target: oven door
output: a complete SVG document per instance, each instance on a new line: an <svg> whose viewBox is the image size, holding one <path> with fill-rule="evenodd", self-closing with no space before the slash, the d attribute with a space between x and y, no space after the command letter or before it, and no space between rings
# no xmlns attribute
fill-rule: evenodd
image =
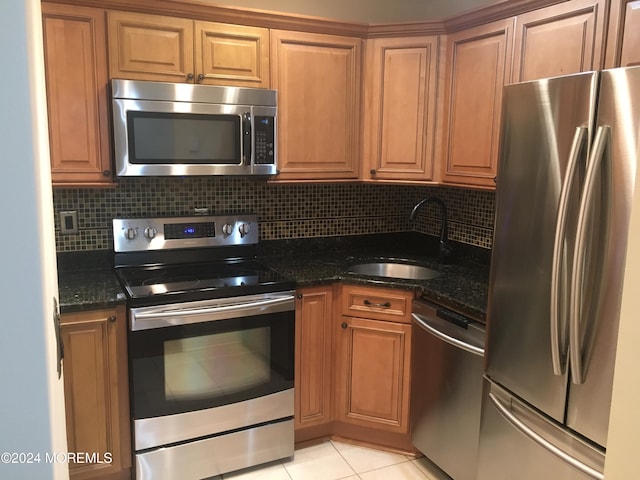
<svg viewBox="0 0 640 480"><path fill-rule="evenodd" d="M294 346L294 292L285 292L171 305L130 309L129 354L132 414L134 423L136 451L293 417Z"/></svg>

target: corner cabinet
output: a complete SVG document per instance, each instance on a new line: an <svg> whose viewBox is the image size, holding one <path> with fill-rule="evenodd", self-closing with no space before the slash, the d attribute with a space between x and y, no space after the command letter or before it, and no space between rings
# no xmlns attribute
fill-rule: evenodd
<svg viewBox="0 0 640 480"><path fill-rule="evenodd" d="M195 21L183 18L115 11L108 11L109 31L109 51L110 77L115 78L228 85L263 88L269 88L269 29L202 21Z"/></svg>
<svg viewBox="0 0 640 480"><path fill-rule="evenodd" d="M609 27L606 68L634 66L640 65L640 0L612 0Z"/></svg>
<svg viewBox="0 0 640 480"><path fill-rule="evenodd" d="M502 101L502 89L511 77L512 39L514 19L509 19L454 33L448 36L446 67L443 143L442 180L444 184L456 184L489 188L494 188L497 169Z"/></svg>
<svg viewBox="0 0 640 480"><path fill-rule="evenodd" d="M277 30L271 30L272 77L271 86L278 91L278 116L279 174L276 180L312 180L357 179L359 174L360 142L360 113L361 39L351 37Z"/></svg>
<svg viewBox="0 0 640 480"><path fill-rule="evenodd" d="M295 418L296 442L329 434L328 426L332 419L331 399L332 385L332 322L334 307L333 285L303 288L296 292L296 298L295 353Z"/></svg>
<svg viewBox="0 0 640 480"><path fill-rule="evenodd" d="M61 332L64 349L63 367L68 449L69 452L83 452L96 455L104 461L106 454L111 454L111 462L69 463L70 479L131 479L131 455L126 336L126 312L123 306L111 309L62 314L61 320Z"/></svg>
<svg viewBox="0 0 640 480"><path fill-rule="evenodd" d="M341 316L336 318L335 365L336 384L335 401L335 416L338 423L335 430L339 435L357 440L370 442L405 451L411 451L409 423L411 336L411 304L413 292L394 289L349 285L342 285L340 295Z"/></svg>
<svg viewBox="0 0 640 480"><path fill-rule="evenodd" d="M417 36L402 38L375 38L367 41L365 93L364 98L363 178L375 180L433 180L437 64L439 36Z"/></svg>
<svg viewBox="0 0 640 480"><path fill-rule="evenodd" d="M106 13L102 9L47 3L42 4L44 51L52 182L54 186L113 186L110 149L108 94Z"/></svg>
<svg viewBox="0 0 640 480"><path fill-rule="evenodd" d="M514 83L601 69L603 64L607 1L603 0L574 0L524 14L516 17L516 28L513 73L512 79Z"/></svg>

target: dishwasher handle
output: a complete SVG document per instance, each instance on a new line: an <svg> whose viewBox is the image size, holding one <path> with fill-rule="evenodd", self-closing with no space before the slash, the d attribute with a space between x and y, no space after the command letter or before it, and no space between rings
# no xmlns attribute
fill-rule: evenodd
<svg viewBox="0 0 640 480"><path fill-rule="evenodd" d="M475 355L483 357L484 355L484 348L473 345L464 340L449 333L444 332L431 322L429 318L415 313L413 313L412 318L419 327L441 340L453 346ZM462 331L466 331L465 327L461 327L455 323Z"/></svg>

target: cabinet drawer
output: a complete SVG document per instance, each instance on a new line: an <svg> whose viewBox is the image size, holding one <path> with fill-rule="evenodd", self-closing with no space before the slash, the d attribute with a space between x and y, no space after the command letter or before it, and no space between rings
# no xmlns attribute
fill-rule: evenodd
<svg viewBox="0 0 640 480"><path fill-rule="evenodd" d="M395 289L372 287L367 287L348 285L343 285L341 293L341 313L349 316L390 321L406 323L411 323L411 302L414 296L413 292Z"/></svg>

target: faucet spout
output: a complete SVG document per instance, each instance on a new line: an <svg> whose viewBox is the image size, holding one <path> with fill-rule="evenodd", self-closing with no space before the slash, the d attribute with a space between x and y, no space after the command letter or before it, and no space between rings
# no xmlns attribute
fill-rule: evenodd
<svg viewBox="0 0 640 480"><path fill-rule="evenodd" d="M418 212L425 203L435 203L441 209L441 221L439 239L439 255L441 263L446 263L446 261L451 254L453 250L448 241L448 218L446 205L439 197L431 196L423 199L414 206L409 216L409 222L414 222Z"/></svg>

